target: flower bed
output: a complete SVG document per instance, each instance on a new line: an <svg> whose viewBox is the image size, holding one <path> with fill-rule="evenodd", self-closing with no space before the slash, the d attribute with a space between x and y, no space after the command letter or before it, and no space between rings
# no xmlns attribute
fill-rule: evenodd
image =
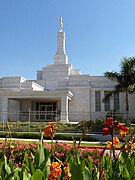
<svg viewBox="0 0 135 180"><path fill-rule="evenodd" d="M1 148L0 156L2 156L2 152L4 151L5 155L6 156L8 160L13 160L17 167L18 166L22 166L22 164L25 163L21 160L24 159L25 153L27 153L29 157L29 158L33 159L32 158L31 154L35 155L36 152L38 148L38 143L30 143L32 144L21 142L15 141L11 143L10 142L4 143L6 142L0 143L0 150ZM94 155L96 159L97 158L100 156L101 151L101 147L99 145L99 149L98 147L88 147L82 146L78 147L73 145L70 145L66 143L60 142L60 143L56 141L53 145L55 157L59 159L60 161L64 162L66 161L66 157L71 153L72 155L76 153L76 149L78 151L80 158L87 157L88 159L88 156L93 158ZM49 144L45 142L44 145L44 147L48 149L51 154L51 144ZM103 147L102 148L103 150Z"/></svg>
<svg viewBox="0 0 135 180"><path fill-rule="evenodd" d="M37 143L31 144L16 142L8 141L8 143L6 138L4 143L0 143L0 179L5 179L30 180L28 179L37 180L43 179L46 180L85 180L101 179L109 180L113 179L118 180L133 180L135 177L135 161L134 140L134 136L135 132L130 132L130 137L128 134L128 140L126 135L129 129L111 118L107 118L103 125L105 126L103 129L103 135L111 135L113 141L107 141L107 146L103 147L102 146L96 147L86 147L80 146L82 138L83 138L86 132L84 130L78 144L74 139L73 145L69 145L65 143L60 143L57 141L54 142L55 131L57 130L56 124L52 123L48 123L44 130L44 134L51 137L51 144L48 144L44 141L42 133L41 140ZM114 136L115 132L119 133L119 137ZM109 154L106 153L106 149L110 150ZM119 148L119 153L116 153L117 148ZM119 138L121 138L121 147Z"/></svg>

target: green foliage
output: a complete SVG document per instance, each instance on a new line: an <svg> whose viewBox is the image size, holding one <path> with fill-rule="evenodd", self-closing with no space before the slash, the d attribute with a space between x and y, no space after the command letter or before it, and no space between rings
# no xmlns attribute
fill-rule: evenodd
<svg viewBox="0 0 135 180"><path fill-rule="evenodd" d="M47 146L44 146L43 139L43 134L41 134L41 137L36 148L34 147L36 151L33 151L30 146L25 145L25 147L20 145L19 143L19 147L11 142L5 144L2 148L0 162L0 180L45 180L49 179L51 174L51 179L63 180L63 178L74 180L97 180L101 179L112 180L133 180L135 177L135 151L134 153L132 138L127 145L123 144L118 156L114 155L115 151L113 147L113 155L104 154L106 149L101 150L103 151L94 150L90 150L87 148L82 150L75 140L72 147L63 143L59 144L58 142L54 143L53 140L53 135L52 138L51 149L47 148ZM15 161L16 154L21 154L21 159L22 163L20 164ZM114 122L107 120L109 121L105 123L112 123ZM25 150L21 152L20 147ZM54 177L55 174L58 177ZM123 142L126 143L126 140Z"/></svg>
<svg viewBox="0 0 135 180"><path fill-rule="evenodd" d="M118 72L115 71L109 72L108 71L104 73L105 77L116 82L117 82L115 86L113 91L108 92L103 100L104 101L105 101L111 96L116 93L119 93L124 92L125 94L126 111L128 112L129 110L129 99L128 95L134 93L135 91L135 57L128 57L130 58L125 57L123 58L122 58L120 66L120 71Z"/></svg>
<svg viewBox="0 0 135 180"><path fill-rule="evenodd" d="M67 163L69 163L69 169L72 176L71 180L85 180L102 179L106 178L106 180L132 180L135 176L135 152L129 153L125 151L124 150L119 158L120 159L113 159L108 155L101 157L101 161L95 162L93 162L89 155L86 162L85 159L80 156L78 149L74 149L74 153L73 151L68 154L66 160ZM49 164L51 164L50 155L49 151L45 146L45 149L41 140L40 140L38 145L38 149L33 157L33 163L26 152L25 154L22 167L16 167L13 161L11 160L7 160L6 156L2 155L4 156L0 159L0 180L25 180L23 179L30 180L36 180L36 179L40 180L44 179L47 180L48 175L50 171L49 168ZM55 160L58 161L58 159Z"/></svg>
<svg viewBox="0 0 135 180"><path fill-rule="evenodd" d="M81 131L86 128L88 128L88 131L91 132L102 132L103 124L104 120L100 119L96 119L96 120L82 121L81 121L77 124L76 129L79 129Z"/></svg>
<svg viewBox="0 0 135 180"><path fill-rule="evenodd" d="M102 162L100 167L103 169L104 169L105 173L107 179L111 180L115 179L118 180L116 179L120 180L118 179L124 180L122 179L129 180L127 179L132 180L135 176L135 155L134 151L131 155L129 153L125 152L124 152L120 155L122 156L118 159L113 159L109 156L105 156L102 158Z"/></svg>
<svg viewBox="0 0 135 180"><path fill-rule="evenodd" d="M37 132L12 132L11 134L13 139L14 138L22 138L26 139L24 138L29 139L40 139L41 134ZM54 139L56 140L60 139L58 140L71 140L76 139L74 140L79 140L81 136L81 134L79 135L73 134L67 133L69 134L64 134L58 133L60 134L55 134L55 135ZM98 141L97 139L90 136L86 136L82 138L84 139L82 140L87 141ZM5 138L6 137L6 133L4 132L0 132L0 136L1 138ZM50 139L52 138L44 136L44 139L48 140L52 140Z"/></svg>
<svg viewBox="0 0 135 180"><path fill-rule="evenodd" d="M29 122L31 123L27 122L8 122L8 126L9 125L12 132L29 132L30 129L30 132L42 132L47 123L48 122ZM57 122L57 124L59 132L70 131L74 131L76 126L76 124L67 123L63 123ZM0 122L0 129L1 131L6 129L6 123L3 124L3 122Z"/></svg>
<svg viewBox="0 0 135 180"><path fill-rule="evenodd" d="M3 180L31 180L41 180L45 179L46 180L48 175L49 170L47 169L49 168L48 164L50 164L50 154L48 149L46 148L44 148L43 143L42 141L39 141L38 148L35 154L35 156L33 156L34 160L34 164L28 156L28 155L26 152L23 161L24 162L22 166L23 167L16 167L13 161L9 160L8 162L6 157L4 154L0 161L0 179Z"/></svg>

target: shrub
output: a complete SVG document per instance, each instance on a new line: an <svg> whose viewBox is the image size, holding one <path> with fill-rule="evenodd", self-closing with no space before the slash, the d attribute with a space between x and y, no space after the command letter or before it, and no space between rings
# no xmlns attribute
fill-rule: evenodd
<svg viewBox="0 0 135 180"><path fill-rule="evenodd" d="M33 132L12 132L11 134L12 138L17 138L32 139L40 139L41 135L41 133ZM54 139L56 140L60 139L58 140L71 140L72 142L73 138L75 140L79 140L81 136L81 134L79 135L63 134L59 133L61 134L55 134L55 135ZM83 136L83 141L98 141L97 139L87 135L84 137ZM0 132L0 137L2 138L6 138L6 132ZM44 139L48 140L52 140L51 139L50 137L46 137L44 134Z"/></svg>
<svg viewBox="0 0 135 180"><path fill-rule="evenodd" d="M78 129L81 131L86 128L88 128L88 131L91 132L102 132L103 124L104 120L100 119L95 120L83 121L80 121L76 127Z"/></svg>

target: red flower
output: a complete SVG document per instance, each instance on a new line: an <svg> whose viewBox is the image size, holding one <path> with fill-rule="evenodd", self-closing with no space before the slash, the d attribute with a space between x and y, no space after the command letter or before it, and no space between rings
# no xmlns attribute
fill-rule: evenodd
<svg viewBox="0 0 135 180"><path fill-rule="evenodd" d="M127 132L128 130L129 129L125 126L121 124L118 124L117 127L118 129L116 130L121 131Z"/></svg>
<svg viewBox="0 0 135 180"><path fill-rule="evenodd" d="M113 131L111 127L107 128L103 128L104 133L103 131L103 136L106 135L110 135L108 134L112 135Z"/></svg>
<svg viewBox="0 0 135 180"><path fill-rule="evenodd" d="M106 121L106 122L103 123L103 125L108 126L112 125L114 121L113 121L112 117L108 117Z"/></svg>

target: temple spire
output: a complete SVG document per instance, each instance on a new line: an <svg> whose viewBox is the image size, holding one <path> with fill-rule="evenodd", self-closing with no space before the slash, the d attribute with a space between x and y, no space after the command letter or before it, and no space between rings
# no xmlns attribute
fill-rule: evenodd
<svg viewBox="0 0 135 180"><path fill-rule="evenodd" d="M62 23L63 18L61 17L59 18L60 24L60 31L58 32L57 39L57 51L54 58L55 64L68 64L68 58L66 54L65 45L65 32L62 31L63 25L63 21Z"/></svg>

